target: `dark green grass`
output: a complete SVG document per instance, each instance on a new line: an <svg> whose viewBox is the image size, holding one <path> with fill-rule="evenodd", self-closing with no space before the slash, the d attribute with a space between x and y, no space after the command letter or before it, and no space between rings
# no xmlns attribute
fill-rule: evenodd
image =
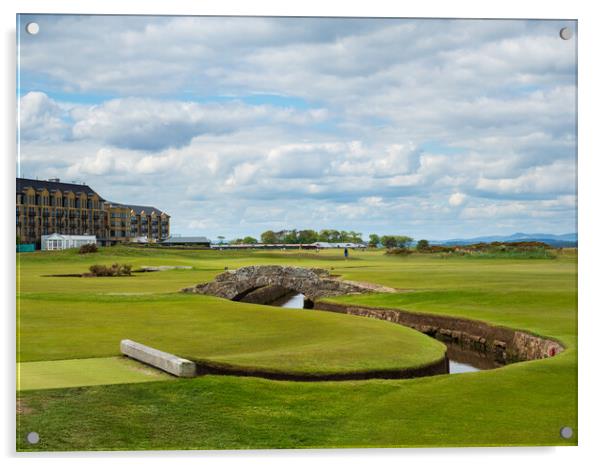
<svg viewBox="0 0 602 466"><path fill-rule="evenodd" d="M33 359L39 340L48 352L65 352L64 343L52 335L59 330L70 339L90 340L101 349L116 327L127 325L131 315L142 315L149 302L154 302L152 309L171 309L173 316L185 314L194 322L194 313L186 309L185 298L168 292L208 279L227 268L256 264L279 264L326 267L348 279L371 282L411 291L387 295L352 296L340 300L365 304L461 316L519 328L561 340L568 349L554 358L511 365L497 370L408 380L385 381L297 383L245 378L211 376L190 380L24 392L19 395L26 413L18 417L18 448L39 450L116 449L265 448L503 445L575 445L578 437L565 441L558 436L561 426L569 425L577 432L576 256L563 254L555 260L442 258L430 255L387 257L380 252L351 252L353 260L344 261L338 251L313 255L307 252L173 251L149 254L114 247L90 259L66 253L24 255L21 264L21 329L34 332L36 338L22 338L21 354ZM137 265L192 265L194 270L165 272L124 279L76 279L40 278L40 274L82 272L92 263L128 262ZM34 447L23 443L27 431L40 431L42 442ZM110 318L90 317L85 305L92 302L94 311L107 308ZM151 328L159 328L160 314L148 313ZM83 332L81 323L96 321L97 331ZM116 295L112 293L146 293L142 295ZM162 325L171 333L167 318ZM358 323L368 319L354 318Z"/></svg>
<svg viewBox="0 0 602 466"><path fill-rule="evenodd" d="M262 379L208 376L192 380L29 392L24 400L31 413L19 419L18 448L26 450L54 450L295 448L511 445L573 445L575 440L561 440L558 432L563 425L576 426L575 384L559 386L557 382L565 377L563 372L571 370L572 381L576 376L565 359L553 365L549 361L522 364L495 371L400 381L330 382L310 383L266 381ZM40 433L42 442L32 447L24 442L25 433L34 430Z"/></svg>

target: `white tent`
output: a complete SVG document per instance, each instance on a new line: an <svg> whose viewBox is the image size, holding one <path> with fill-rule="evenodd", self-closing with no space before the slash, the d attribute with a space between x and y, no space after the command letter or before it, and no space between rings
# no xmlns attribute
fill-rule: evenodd
<svg viewBox="0 0 602 466"><path fill-rule="evenodd" d="M340 243L320 242L316 242L311 244L317 248L342 248L359 249L367 247L363 244L359 243Z"/></svg>
<svg viewBox="0 0 602 466"><path fill-rule="evenodd" d="M59 250L71 248L78 248L85 244L97 244L96 236L68 235L63 235L56 233L49 235L43 235L41 238L41 250Z"/></svg>

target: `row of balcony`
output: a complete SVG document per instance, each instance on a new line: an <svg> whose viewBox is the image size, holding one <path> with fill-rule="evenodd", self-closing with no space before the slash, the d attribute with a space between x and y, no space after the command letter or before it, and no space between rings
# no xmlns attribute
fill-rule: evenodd
<svg viewBox="0 0 602 466"><path fill-rule="evenodd" d="M23 212L19 212L17 209L16 216L39 217L44 217L46 218L51 217L55 217L59 218L63 217L76 218L81 218L85 219L89 218L100 219L105 219L105 217L99 214L89 215L85 213L78 214L73 212L44 212L40 213L30 212L29 213Z"/></svg>
<svg viewBox="0 0 602 466"><path fill-rule="evenodd" d="M70 223L74 223L105 224L104 220L98 219L89 218L55 217L39 217L33 218L29 217L16 217L17 222L30 223L39 223L43 222L50 223L62 223L66 222Z"/></svg>
<svg viewBox="0 0 602 466"><path fill-rule="evenodd" d="M48 207L80 209L93 210L100 210L104 208L98 204L92 204L82 205L76 202L75 203L71 202L38 202L20 202L17 199L17 204L25 206Z"/></svg>

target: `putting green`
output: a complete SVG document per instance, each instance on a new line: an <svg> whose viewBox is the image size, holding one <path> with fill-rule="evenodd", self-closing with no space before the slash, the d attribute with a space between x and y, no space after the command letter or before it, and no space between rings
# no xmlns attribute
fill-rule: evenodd
<svg viewBox="0 0 602 466"><path fill-rule="evenodd" d="M17 387L18 391L85 386L148 382L174 378L167 374L130 359L122 357L109 357L107 358L96 358L18 363L17 368Z"/></svg>
<svg viewBox="0 0 602 466"><path fill-rule="evenodd" d="M380 370L399 370L426 366L442 359L445 353L444 345L414 330L376 320L333 313L288 309L239 303L207 296L180 294L114 296L66 295L57 293L21 297L20 362L30 361L119 356L119 342L125 338L195 361L203 361L238 369L260 370L297 375L322 375ZM69 278L77 283L86 284L86 279ZM122 280L138 280L136 276Z"/></svg>

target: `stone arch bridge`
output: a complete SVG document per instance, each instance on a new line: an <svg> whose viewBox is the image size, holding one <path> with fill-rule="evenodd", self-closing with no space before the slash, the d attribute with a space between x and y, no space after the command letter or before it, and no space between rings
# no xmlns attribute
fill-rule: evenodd
<svg viewBox="0 0 602 466"><path fill-rule="evenodd" d="M183 292L211 295L231 300L242 301L247 297L254 293L269 289L278 289L292 291L305 295L306 299L313 302L323 297L372 292L391 292L396 290L385 287L342 280L330 275L329 270L318 268L306 268L271 265L249 266L222 273L216 277L212 282L202 283L190 288L184 288Z"/></svg>

